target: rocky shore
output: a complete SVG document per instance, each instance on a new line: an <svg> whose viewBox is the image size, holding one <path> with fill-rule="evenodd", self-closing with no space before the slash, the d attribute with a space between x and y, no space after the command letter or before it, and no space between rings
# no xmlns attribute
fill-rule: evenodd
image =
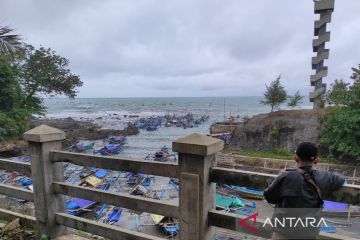
<svg viewBox="0 0 360 240"><path fill-rule="evenodd" d="M65 148L75 143L80 140L97 140L106 138L112 135L135 135L139 133L139 129L132 127L127 127L122 130L104 129L99 125L90 121L78 121L71 118L51 119L41 119L33 118L29 123L29 129L40 125L45 124L52 127L57 128L65 132L67 137L65 141L63 141L63 147ZM0 156L5 158L17 156L26 153L27 146L25 141L18 140L4 143L0 143Z"/></svg>
<svg viewBox="0 0 360 240"><path fill-rule="evenodd" d="M90 121L78 121L71 118L63 118L61 119L35 119L31 120L30 124L30 128L32 128L44 124L61 130L65 132L67 138L64 142L64 147L66 147L77 142L79 140L95 140L102 139L106 138L111 135L135 135L139 133L139 130L133 127L127 127L122 130L106 129L102 129L101 126Z"/></svg>

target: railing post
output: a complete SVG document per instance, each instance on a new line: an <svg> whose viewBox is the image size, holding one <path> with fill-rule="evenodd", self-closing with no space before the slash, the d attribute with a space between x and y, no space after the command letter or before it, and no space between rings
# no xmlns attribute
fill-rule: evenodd
<svg viewBox="0 0 360 240"><path fill-rule="evenodd" d="M29 149L31 157L31 166L34 195L35 214L37 223L37 229L40 236L44 234L48 236L48 238L54 238L65 233L66 228L56 224L55 217L55 212L65 212L65 196L54 194L52 186L53 181L64 181L64 171L62 162L60 163L52 163L50 157L50 151L55 150L61 150L62 140L65 139L65 133L57 129L45 125L41 125L24 133L23 138L28 141Z"/></svg>
<svg viewBox="0 0 360 240"><path fill-rule="evenodd" d="M180 240L210 240L214 239L214 228L208 225L208 210L215 208L215 199L216 187L215 183L210 183L209 179L209 169L216 164L215 154L223 149L224 144L223 141L200 134L193 134L181 139L175 140L172 147L174 151L179 153L179 177L180 191L179 195L180 221Z"/></svg>

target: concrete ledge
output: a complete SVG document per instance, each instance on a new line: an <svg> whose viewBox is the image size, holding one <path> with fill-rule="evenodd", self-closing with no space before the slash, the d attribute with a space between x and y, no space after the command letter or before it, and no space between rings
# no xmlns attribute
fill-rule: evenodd
<svg viewBox="0 0 360 240"><path fill-rule="evenodd" d="M57 223L68 227L73 228L87 232L107 238L112 239L145 240L166 240L165 238L161 238L147 234L139 232L132 231L125 228L112 226L112 225L102 223L91 220L62 213L56 213L56 221Z"/></svg>
<svg viewBox="0 0 360 240"><path fill-rule="evenodd" d="M28 141L33 142L37 142L41 143L43 142L58 141L66 139L65 132L64 132L58 129L45 125L41 125L28 131L24 133L23 138Z"/></svg>
<svg viewBox="0 0 360 240"><path fill-rule="evenodd" d="M319 13L323 11L329 10L333 11L334 9L335 1L333 0L319 0L315 2L315 6L314 11L315 13Z"/></svg>
<svg viewBox="0 0 360 240"><path fill-rule="evenodd" d="M196 133L195 133L186 137L173 141L172 146L173 151L176 152L186 154L191 154L203 156L206 156L214 154L222 150L224 146L224 142L221 140L204 135Z"/></svg>
<svg viewBox="0 0 360 240"><path fill-rule="evenodd" d="M18 187L13 186L4 184L0 184L0 193L7 196L16 198L32 202L34 202L34 195L32 191Z"/></svg>
<svg viewBox="0 0 360 240"><path fill-rule="evenodd" d="M0 159L0 169L2 169L10 171L14 171L19 172L27 176L30 176L31 174L31 164L29 163L16 162L16 161L5 159Z"/></svg>

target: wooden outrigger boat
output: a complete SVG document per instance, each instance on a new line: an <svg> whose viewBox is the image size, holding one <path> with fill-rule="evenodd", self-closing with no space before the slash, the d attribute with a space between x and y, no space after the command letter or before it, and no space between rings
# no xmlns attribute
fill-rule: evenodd
<svg viewBox="0 0 360 240"><path fill-rule="evenodd" d="M264 198L263 191L259 191L251 189L244 187L236 186L232 185L228 185L224 184L224 188L234 191L245 197L255 199L263 200Z"/></svg>

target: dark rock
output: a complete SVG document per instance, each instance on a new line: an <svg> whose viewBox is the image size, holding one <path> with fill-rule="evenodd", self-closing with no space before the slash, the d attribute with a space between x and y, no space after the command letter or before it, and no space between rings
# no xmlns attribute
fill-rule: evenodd
<svg viewBox="0 0 360 240"><path fill-rule="evenodd" d="M128 127L122 130L102 129L101 126L90 121L77 121L73 119L66 118L64 119L47 119L35 120L30 122L30 127L32 128L44 124L62 130L66 133L66 139L63 143L64 147L66 147L76 143L79 140L97 140L106 138L111 135L135 135L139 133L138 128Z"/></svg>
<svg viewBox="0 0 360 240"><path fill-rule="evenodd" d="M319 145L320 135L322 127L320 120L326 113L322 110L292 110L290 111L281 111L264 114L261 114L254 116L247 121L247 123L239 124L233 133L233 134L230 144L230 150L251 149L265 151L277 149L282 149L290 151L293 151L300 142L307 141L312 142Z"/></svg>

